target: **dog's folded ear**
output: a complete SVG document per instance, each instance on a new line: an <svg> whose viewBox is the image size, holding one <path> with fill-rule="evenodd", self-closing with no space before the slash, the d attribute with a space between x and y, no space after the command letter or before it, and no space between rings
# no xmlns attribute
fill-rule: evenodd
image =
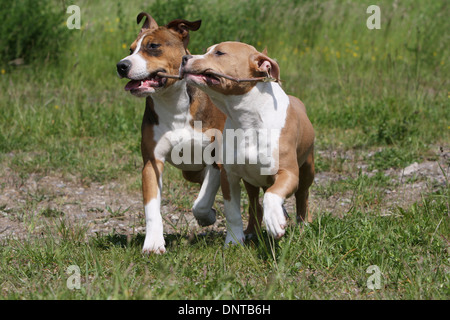
<svg viewBox="0 0 450 320"><path fill-rule="evenodd" d="M177 19L168 23L166 27L175 31L180 35L183 41L185 47L186 49L189 42L189 31L196 31L200 28L202 20L199 20L192 22L185 20L181 19Z"/></svg>
<svg viewBox="0 0 450 320"><path fill-rule="evenodd" d="M250 65L254 68L257 73L257 75L261 75L261 73L266 76L273 78L278 82L280 81L280 70L279 66L277 62L266 55L267 50L265 48L264 53L258 53L250 57L251 61L250 60Z"/></svg>
<svg viewBox="0 0 450 320"><path fill-rule="evenodd" d="M146 19L142 27L141 32L145 30L146 29L151 29L158 28L158 25L154 19L149 14L145 12L141 12L137 17L137 24L141 24L140 23L145 16L146 18Z"/></svg>

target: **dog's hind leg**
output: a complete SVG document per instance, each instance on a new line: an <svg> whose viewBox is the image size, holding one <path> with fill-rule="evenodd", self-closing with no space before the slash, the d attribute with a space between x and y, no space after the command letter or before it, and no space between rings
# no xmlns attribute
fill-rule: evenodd
<svg viewBox="0 0 450 320"><path fill-rule="evenodd" d="M312 216L309 211L308 203L309 193L309 189L312 184L314 180L315 169L314 168L314 159L313 150L312 150L304 164L300 167L299 174L299 185L298 189L295 194L296 201L297 217L297 222L300 223L301 222L308 223L312 222Z"/></svg>
<svg viewBox="0 0 450 320"><path fill-rule="evenodd" d="M227 233L225 241L225 246L228 246L230 244L243 244L245 237L243 230L243 226L241 213L240 208L240 178L231 174L227 174L226 170L223 167L221 170L221 186L224 199L224 206L226 219L227 229Z"/></svg>
<svg viewBox="0 0 450 320"><path fill-rule="evenodd" d="M260 188L252 185L245 181L244 180L244 185L246 189L248 195L249 203L249 219L247 227L244 233L247 238L251 238L256 235L256 233L260 231L261 227L262 219L262 208L259 201L259 192Z"/></svg>

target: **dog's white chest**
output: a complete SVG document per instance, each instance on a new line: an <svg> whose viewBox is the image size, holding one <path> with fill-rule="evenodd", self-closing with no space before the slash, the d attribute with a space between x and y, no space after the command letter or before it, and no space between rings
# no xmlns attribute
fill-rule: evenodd
<svg viewBox="0 0 450 320"><path fill-rule="evenodd" d="M210 138L206 137L201 131L196 130L188 123L184 126L179 126L176 128L169 128L163 125L154 126L155 140L157 142L155 148L155 157L163 161L167 161L179 169L190 171L196 171L200 170L204 167L203 156L203 150L210 142Z"/></svg>
<svg viewBox="0 0 450 320"><path fill-rule="evenodd" d="M223 162L227 173L236 175L256 186L269 186L268 176L274 174L278 171L279 159L278 153L279 149L280 133L285 124L289 99L278 84L261 83L257 85L247 94L240 99L233 97L232 104L228 104L228 115L223 136Z"/></svg>
<svg viewBox="0 0 450 320"><path fill-rule="evenodd" d="M161 161L167 161L180 169L190 171L196 171L201 170L204 166L202 159L202 150L210 143L210 139L203 134L201 128L201 123L199 128L191 126L192 118L189 108L190 105L184 82L180 81L180 88L175 87L173 91L162 97L153 97L154 101L155 112L158 116L158 124L153 126L153 138L156 144L154 150L155 158Z"/></svg>

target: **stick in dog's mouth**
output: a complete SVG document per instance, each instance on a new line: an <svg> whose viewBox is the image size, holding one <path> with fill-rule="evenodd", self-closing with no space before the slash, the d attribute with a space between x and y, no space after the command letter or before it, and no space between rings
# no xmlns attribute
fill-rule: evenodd
<svg viewBox="0 0 450 320"><path fill-rule="evenodd" d="M162 78L168 78L180 80L183 78L179 75L172 75L162 72L157 72L156 75Z"/></svg>
<svg viewBox="0 0 450 320"><path fill-rule="evenodd" d="M237 78L211 70L206 70L205 72L199 73L190 73L188 72L183 74L181 77L182 78L188 75L196 76L205 78L206 81L211 83L216 84L220 83L220 78L222 78L239 83L244 82L277 82L279 81L273 78L268 75L263 77L247 78Z"/></svg>

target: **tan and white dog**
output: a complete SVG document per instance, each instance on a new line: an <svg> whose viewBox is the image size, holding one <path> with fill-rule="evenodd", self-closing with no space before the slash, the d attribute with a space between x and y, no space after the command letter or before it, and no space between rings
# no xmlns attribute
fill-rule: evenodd
<svg viewBox="0 0 450 320"><path fill-rule="evenodd" d="M121 60L117 65L117 71L120 77L131 79L124 88L137 97L146 97L146 105L141 128L141 149L144 165L142 173L142 185L146 226L146 234L143 247L143 252L165 253L165 246L162 217L160 213L163 169L166 161L182 170L184 178L189 181L201 184L200 192L193 205L193 214L201 226L212 225L216 220L215 211L212 207L220 184L220 171L216 166L200 161L174 161L173 157L174 153L180 145L202 150L211 143L211 135L206 134L209 129L223 131L226 116L215 107L207 95L196 87L187 84L185 80L161 77L160 74L178 75L182 57L188 53L189 31L195 31L199 29L201 21L190 22L185 20L175 20L164 26L159 26L149 14L142 12L137 16L137 23L146 18L137 38L130 47L130 55ZM247 231L253 234L256 224L255 216L261 216L260 209L250 204L249 208L252 213ZM196 131L195 123L202 123L200 132Z"/></svg>
<svg viewBox="0 0 450 320"><path fill-rule="evenodd" d="M203 148L211 142L211 137L205 135L201 132L194 135L194 121L201 121L203 131L212 128L223 130L225 115L216 108L206 94L194 87L186 85L187 81L161 77L156 74L161 73L177 75L184 55L188 54L189 31L199 30L201 21L190 22L185 20L175 20L164 26L159 26L148 13L140 13L137 18L138 25L144 17L146 20L137 38L130 47L130 55L122 59L117 65L117 70L120 77L131 79L124 89L137 97L146 97L146 106L141 129L142 136L141 149L144 165L142 173L142 185L146 226L146 234L143 247L143 252L165 253L165 246L162 217L160 212L163 168L166 161L182 170L184 178L192 182L201 183L201 189L192 209L199 224L203 226L215 223L215 211L212 207L220 184L220 172L218 168L204 163L173 163L172 158L172 150L180 143L191 143L193 147Z"/></svg>
<svg viewBox="0 0 450 320"><path fill-rule="evenodd" d="M224 195L225 213L228 226L226 242L243 242L244 237L240 207L240 180L257 188L262 187L265 191L263 202L263 220L269 234L278 239L285 234L286 220L283 208L283 203L287 197L295 193L298 222L312 222L308 207L309 188L314 180L314 131L303 104L300 100L285 93L279 83L280 73L278 64L264 53L260 53L252 46L238 42L224 42L210 47L204 55L184 56L180 74L187 82L205 91L217 107L227 115L224 132L232 130L256 131L261 136L264 131L270 131L270 139L258 139L258 145L249 146L247 142L234 145L234 141L227 140L227 133L223 135L224 158L221 177L222 189ZM271 161L252 161L252 157L261 154L261 150L270 150ZM227 153L245 157L245 163L229 163ZM264 76L271 77L275 82L258 81ZM229 143L233 146L232 150L228 147ZM251 79L242 81L238 79Z"/></svg>

